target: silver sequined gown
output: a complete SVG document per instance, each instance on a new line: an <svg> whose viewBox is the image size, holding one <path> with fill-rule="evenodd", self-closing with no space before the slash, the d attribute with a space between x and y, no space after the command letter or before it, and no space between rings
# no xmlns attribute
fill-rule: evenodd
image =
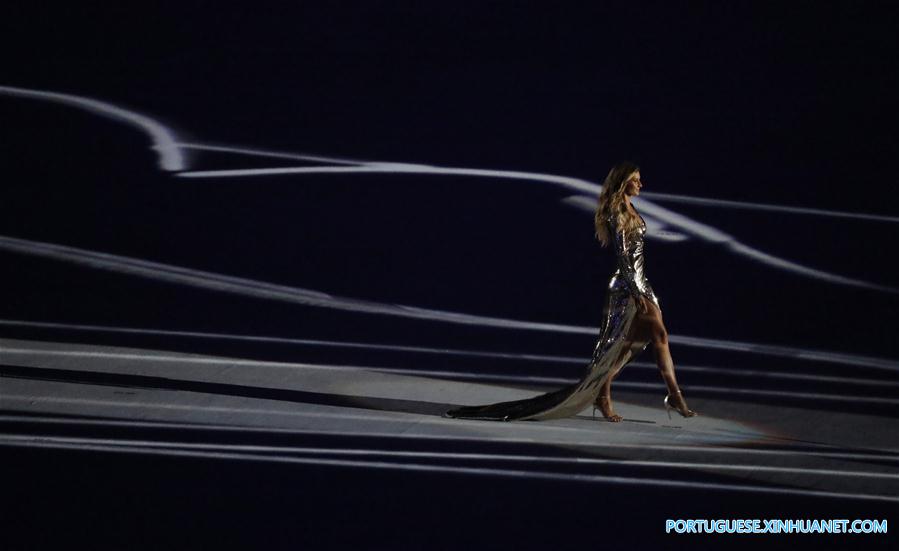
<svg viewBox="0 0 899 551"><path fill-rule="evenodd" d="M590 361L581 380L574 384L532 398L478 406L465 406L445 412L446 417L505 421L518 420L535 420L561 418L575 415L593 403L605 381L614 375L647 347L648 341L627 340L629 330L637 314L634 297L641 295L648 297L658 308L659 302L645 274L643 251L646 226L641 216L639 228L628 232L621 232L612 218L608 218L606 222L614 238L617 260L617 269L609 281L599 336Z"/></svg>

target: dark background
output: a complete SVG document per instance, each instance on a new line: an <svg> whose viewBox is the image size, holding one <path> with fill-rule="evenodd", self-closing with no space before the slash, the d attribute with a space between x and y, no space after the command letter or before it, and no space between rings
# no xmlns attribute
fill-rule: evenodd
<svg viewBox="0 0 899 551"><path fill-rule="evenodd" d="M550 173L600 181L614 163L625 157L639 162L646 191L896 216L897 36L899 8L888 2L628 2L624 3L419 2L177 3L136 6L129 3L4 8L1 85L56 91L101 99L158 118L188 140L339 157ZM558 202L571 193L552 186L514 180L408 175L285 176L225 179L181 179L159 171L145 135L65 106L0 96L1 235L56 243L365 299L516 319L597 326L612 256L594 242L591 216ZM593 336L521 335L293 306L186 288L0 252L0 318L311 338L340 336L360 340L577 355L591 350ZM753 262L694 239L682 243L647 242L647 268L672 334L760 342L892 358L897 356L897 295L817 281ZM658 202L665 207L725 231L748 245L817 268L894 287L899 285L893 258L896 224ZM287 161L192 153L190 169L292 165ZM228 351L255 357L296 357L292 350L249 348ZM3 335L33 337L41 333L5 327ZM101 338L52 334L53 340ZM688 360L692 352L681 347L674 358ZM142 344L117 336L118 344Z"/></svg>

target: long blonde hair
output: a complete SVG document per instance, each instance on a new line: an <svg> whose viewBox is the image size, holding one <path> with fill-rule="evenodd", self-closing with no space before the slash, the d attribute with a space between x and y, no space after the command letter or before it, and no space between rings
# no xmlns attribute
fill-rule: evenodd
<svg viewBox="0 0 899 551"><path fill-rule="evenodd" d="M604 248L611 242L611 236L608 224L610 219L617 229L620 229L627 233L637 228L641 222L638 216L627 208L624 192L625 188L624 184L633 173L639 171L639 166L629 161L624 161L615 165L609 172L602 185L594 218L595 235Z"/></svg>

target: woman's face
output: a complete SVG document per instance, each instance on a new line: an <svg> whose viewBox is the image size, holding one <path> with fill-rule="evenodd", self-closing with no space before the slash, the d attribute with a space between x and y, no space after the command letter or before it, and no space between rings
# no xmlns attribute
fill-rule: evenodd
<svg viewBox="0 0 899 551"><path fill-rule="evenodd" d="M634 196L639 195L640 188L642 187L642 183L639 171L635 171L629 175L625 181L624 186L624 191L625 195L630 196Z"/></svg>

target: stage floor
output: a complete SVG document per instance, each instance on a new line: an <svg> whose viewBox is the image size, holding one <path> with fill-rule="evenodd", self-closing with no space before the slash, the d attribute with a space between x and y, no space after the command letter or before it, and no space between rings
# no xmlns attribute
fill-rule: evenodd
<svg viewBox="0 0 899 551"><path fill-rule="evenodd" d="M661 392L616 391L616 408L625 420L616 424L593 418L588 410L573 418L551 421L496 422L443 419L440 412L455 405L484 403L530 396L539 390L390 372L389 368L260 360L155 349L2 338L0 346L2 452L11 464L4 475L11 516L28 525L44 514L64 519L68 530L87 531L97 522L119 538L135 532L163 546L179 541L175 534L193 517L213 541L302 542L322 548L378 541L378 546L445 548L478 544L474 529L488 534L492 543L539 548L554 541L587 544L597 531L616 529L607 542L664 542L664 520L686 518L823 518L890 518L899 504L899 451L896 420L826 407L817 408L695 397L689 402L702 416L669 420L661 405ZM242 514L277 528L265 535L237 528ZM886 537L864 536L874 546L885 543ZM775 544L796 544L784 535ZM151 531L150 522L169 523Z"/></svg>

